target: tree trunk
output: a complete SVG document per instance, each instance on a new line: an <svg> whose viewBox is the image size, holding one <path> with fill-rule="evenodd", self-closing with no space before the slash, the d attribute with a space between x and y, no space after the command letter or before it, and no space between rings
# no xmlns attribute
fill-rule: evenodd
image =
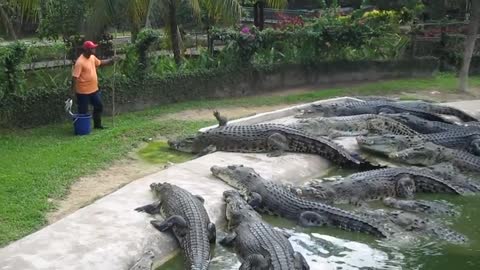
<svg viewBox="0 0 480 270"><path fill-rule="evenodd" d="M259 29L262 30L264 29L265 20L264 15L265 3L262 1L260 1L259 4Z"/></svg>
<svg viewBox="0 0 480 270"><path fill-rule="evenodd" d="M259 30L263 30L265 21L264 16L265 3L262 1L257 1L254 5L253 11L254 13L254 24Z"/></svg>
<svg viewBox="0 0 480 270"><path fill-rule="evenodd" d="M140 27L134 23L132 21L131 30L131 42L133 43L135 42L138 35L140 31Z"/></svg>
<svg viewBox="0 0 480 270"><path fill-rule="evenodd" d="M152 12L154 1L155 0L150 0L148 6L148 8L146 14L145 28L151 28L151 22L150 17Z"/></svg>
<svg viewBox="0 0 480 270"><path fill-rule="evenodd" d="M259 2L256 2L254 5L253 10L254 22L254 26L258 28L259 28L260 23L259 20Z"/></svg>
<svg viewBox="0 0 480 270"><path fill-rule="evenodd" d="M171 38L172 48L174 56L175 61L177 65L180 65L181 61L180 43L179 36L178 25L176 15L176 1L172 0L169 5L169 14Z"/></svg>
<svg viewBox="0 0 480 270"><path fill-rule="evenodd" d="M468 78L471 60L475 46L476 41L478 33L480 21L480 1L474 0L471 5L470 20L468 28L468 32L465 41L464 50L464 54L462 66L459 75L459 87L461 91L469 92L468 85Z"/></svg>
<svg viewBox="0 0 480 270"><path fill-rule="evenodd" d="M8 34L13 38L11 39L17 40L17 37L12 23L10 19L3 6L4 5L0 5L0 15L1 19L5 25L5 26L7 29Z"/></svg>

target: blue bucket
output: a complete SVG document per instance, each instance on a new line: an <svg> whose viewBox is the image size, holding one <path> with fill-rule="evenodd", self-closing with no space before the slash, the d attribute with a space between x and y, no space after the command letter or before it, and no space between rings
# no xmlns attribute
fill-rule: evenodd
<svg viewBox="0 0 480 270"><path fill-rule="evenodd" d="M91 115L87 114L75 114L71 117L73 117L74 131L75 135L88 135L91 131Z"/></svg>

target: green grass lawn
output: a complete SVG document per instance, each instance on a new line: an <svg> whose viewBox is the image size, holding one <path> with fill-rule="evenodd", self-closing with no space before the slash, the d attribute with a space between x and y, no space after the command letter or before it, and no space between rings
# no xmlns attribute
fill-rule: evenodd
<svg viewBox="0 0 480 270"><path fill-rule="evenodd" d="M212 121L202 121L158 120L163 114L177 112L188 109L267 105L299 103L346 95L386 95L405 91L434 90L454 92L458 81L451 75L445 74L429 79L416 79L396 80L352 87L319 90L301 94L294 94L286 96L237 98L179 103L160 107L146 111L126 114L116 117L116 128L100 131L94 131L90 136L78 137L73 136L71 123L61 124L26 130L0 131L0 208L0 247L45 226L45 214L54 207L49 201L63 196L71 184L79 177L105 167L115 160L121 159L130 151L139 145L143 139L158 136L170 137L194 132L204 126L214 123L212 116ZM148 149L143 152L144 156L158 162L179 161L185 158L170 151L163 145L156 145L165 154L163 158L151 154ZM480 86L480 77L474 77L471 81L472 86ZM104 120L109 123L109 119Z"/></svg>

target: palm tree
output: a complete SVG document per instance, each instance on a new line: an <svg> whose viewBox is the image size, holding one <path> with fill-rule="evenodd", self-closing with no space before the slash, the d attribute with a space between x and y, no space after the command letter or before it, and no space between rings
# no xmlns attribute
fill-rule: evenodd
<svg viewBox="0 0 480 270"><path fill-rule="evenodd" d="M266 5L272 8L283 8L287 5L288 1L289 0L260 0L255 2L254 7L254 25L260 29L261 30L263 30L265 21L264 16L264 10Z"/></svg>
<svg viewBox="0 0 480 270"><path fill-rule="evenodd" d="M208 18L207 27L209 27L209 22L212 23L218 22L221 20L230 23L237 21L240 16L241 10L240 3L236 0L188 0L188 2L191 7L196 18L200 19L200 9L203 7ZM181 41L176 16L177 8L179 5L181 0L159 0L161 13L160 15L166 23L166 32L170 39L175 61L179 65L181 61L180 44Z"/></svg>
<svg viewBox="0 0 480 270"><path fill-rule="evenodd" d="M464 52L462 64L459 74L459 86L460 90L465 92L469 92L468 82L468 78L471 61L475 46L476 41L478 36L478 32L480 27L480 2L473 0L471 3L470 16L467 35L465 39L464 48Z"/></svg>
<svg viewBox="0 0 480 270"><path fill-rule="evenodd" d="M166 24L165 33L169 36L174 57L176 63L180 65L181 59L181 41L177 19L177 10L180 5L181 1L186 1L193 11L195 17L200 18L200 13L201 7L205 8L207 13L213 16L225 18L229 21L233 22L239 18L241 10L240 5L238 0L99 0L90 0L93 12L92 18L88 20L94 23L90 29L100 30L111 23L111 19L117 14L127 14L130 23L132 27L132 37L145 25L148 25L148 19L152 12L152 7L156 4L159 15Z"/></svg>
<svg viewBox="0 0 480 270"><path fill-rule="evenodd" d="M0 22L4 27L6 31L12 39L16 40L17 36L11 19L8 13L13 13L17 12L22 19L26 17L31 17L33 18L37 16L39 9L41 0L5 0L0 2Z"/></svg>

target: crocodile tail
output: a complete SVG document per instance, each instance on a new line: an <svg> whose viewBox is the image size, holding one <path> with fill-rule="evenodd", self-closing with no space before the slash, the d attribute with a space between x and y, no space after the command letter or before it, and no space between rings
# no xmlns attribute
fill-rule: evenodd
<svg viewBox="0 0 480 270"><path fill-rule="evenodd" d="M342 228L352 231L360 232L369 234L377 237L384 238L388 237L388 234L382 229L380 225L375 224L371 223L360 217L346 211L341 210L337 209L334 213L329 213L332 214L331 219L336 225Z"/></svg>
<svg viewBox="0 0 480 270"><path fill-rule="evenodd" d="M440 116L435 114L422 111L418 111L410 109L407 110L410 112L423 118L427 120L440 122L452 124L452 122L447 120Z"/></svg>
<svg viewBox="0 0 480 270"><path fill-rule="evenodd" d="M467 237L457 232L445 227L438 226L434 226L431 230L435 235L442 239L451 243L458 244L464 244L468 241Z"/></svg>
<svg viewBox="0 0 480 270"><path fill-rule="evenodd" d="M452 124L453 123L449 121L440 116L435 114L436 113L432 113L422 110L416 110L416 109L401 105L392 105L395 107L397 106L402 110L408 113L410 113L419 117L426 119L426 120L435 121Z"/></svg>
<svg viewBox="0 0 480 270"><path fill-rule="evenodd" d="M465 194L465 190L456 186L453 184L443 180L436 177L426 175L422 175L416 179L415 178L416 187L418 190L429 193L451 193L460 195Z"/></svg>
<svg viewBox="0 0 480 270"><path fill-rule="evenodd" d="M444 106L437 106L432 104L431 106L432 112L439 114L449 115L454 116L458 118L464 122L478 122L478 119L468 114L461 110L452 107Z"/></svg>

